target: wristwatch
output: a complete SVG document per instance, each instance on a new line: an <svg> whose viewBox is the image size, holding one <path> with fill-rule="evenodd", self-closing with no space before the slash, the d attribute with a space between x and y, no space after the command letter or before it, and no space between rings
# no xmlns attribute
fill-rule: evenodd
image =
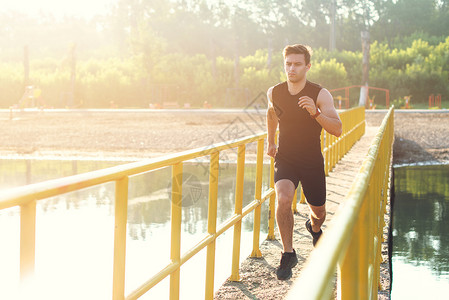
<svg viewBox="0 0 449 300"><path fill-rule="evenodd" d="M311 115L311 118L316 119L321 113L319 109L320 108L316 108L316 113L313 115Z"/></svg>

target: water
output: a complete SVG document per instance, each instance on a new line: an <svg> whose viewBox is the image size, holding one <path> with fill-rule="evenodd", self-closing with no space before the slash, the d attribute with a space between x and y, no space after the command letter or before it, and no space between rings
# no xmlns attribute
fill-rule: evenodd
<svg viewBox="0 0 449 300"><path fill-rule="evenodd" d="M403 167L395 169L395 192L393 226L393 248L392 259L393 267L392 300L405 299L449 299L449 289L449 165L441 165L439 166L425 166Z"/></svg>
<svg viewBox="0 0 449 300"><path fill-rule="evenodd" d="M40 201L37 206L35 281L26 289L22 289L20 296L24 299L61 299L61 295L66 299L110 299L112 294L112 271L114 215L114 183L98 186ZM130 178L127 233L126 266L126 294L130 293L170 262L170 201L169 197L171 168L167 167ZM183 165L183 191L186 195L182 211L181 254L198 243L207 231L208 163L196 161ZM112 166L124 162L19 160L0 160L0 189L41 181ZM15 208L0 211L0 299L8 299L17 295L19 279L19 209ZM181 299L204 299L206 250L202 251L181 267ZM235 164L220 163L217 227L234 213ZM231 264L233 232L232 228L216 240L215 290L231 275ZM251 253L252 245L253 213L243 218L242 229L241 262ZM244 206L254 199L255 165L249 164L245 166ZM169 285L168 277L140 299L168 299ZM261 242L266 238L268 225L268 202L262 206ZM269 165L264 168L263 189L268 187ZM188 186L194 187L189 192Z"/></svg>

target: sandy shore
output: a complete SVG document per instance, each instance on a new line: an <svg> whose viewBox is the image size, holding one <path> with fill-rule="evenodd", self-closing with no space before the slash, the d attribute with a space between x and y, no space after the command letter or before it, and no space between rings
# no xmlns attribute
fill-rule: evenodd
<svg viewBox="0 0 449 300"><path fill-rule="evenodd" d="M265 128L263 114L231 111L220 112L216 111L187 111L173 112L156 110L152 111L122 111L118 110L100 111L78 111L37 111L15 112L11 120L8 111L0 111L0 156L9 156L38 157L47 156L58 156L62 158L75 157L124 158L135 159L150 158L191 149L205 147L214 143L219 143L233 139L263 132Z"/></svg>
<svg viewBox="0 0 449 300"><path fill-rule="evenodd" d="M8 110L0 110L0 156L29 157L55 156L63 158L84 157L139 159L154 157L190 149L198 148L265 131L265 120L264 111L201 111L182 111L178 112L157 110L135 111L108 110L102 111L79 110L71 111L37 111L13 112L12 119ZM424 162L440 162L449 161L449 113L403 113L396 111L395 119L394 165ZM385 113L367 111L366 116L367 126L379 126ZM248 152L255 151L253 146Z"/></svg>

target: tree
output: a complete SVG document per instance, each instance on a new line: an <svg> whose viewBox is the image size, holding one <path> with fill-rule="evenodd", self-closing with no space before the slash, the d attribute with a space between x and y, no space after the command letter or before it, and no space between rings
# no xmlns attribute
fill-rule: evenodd
<svg viewBox="0 0 449 300"><path fill-rule="evenodd" d="M382 13L379 18L379 19L372 27L372 35L373 39L382 41L385 40L390 43L392 42L395 37L400 36L402 37L410 35L417 31L424 31L429 32L434 14L435 10L435 0L398 0L393 2L392 0L387 0L385 1L375 1L376 6Z"/></svg>

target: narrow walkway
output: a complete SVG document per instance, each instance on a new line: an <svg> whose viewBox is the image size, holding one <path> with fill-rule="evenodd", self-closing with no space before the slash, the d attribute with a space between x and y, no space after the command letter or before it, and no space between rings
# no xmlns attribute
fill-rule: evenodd
<svg viewBox="0 0 449 300"><path fill-rule="evenodd" d="M309 254L313 250L311 237L303 225L308 217L308 208L306 204L298 204L298 209L299 213L295 215L295 223L293 241L293 245L297 253L299 263L293 270L293 275L291 279L286 281L280 281L276 279L275 271L279 264L282 248L278 231L275 229L276 240L272 241L265 240L260 248L263 256L262 258L247 258L241 265L240 272L241 282L232 282L228 281L221 286L215 295L215 299L283 299L289 290L295 279L297 279L306 260ZM377 133L378 127L367 126L365 134L341 160L327 178L327 218L323 228L325 234L327 225L330 224L340 205L349 191L353 181L366 156L373 139ZM388 270L381 270L382 284L384 289L389 286ZM388 261L385 245L382 252L386 262L382 265L386 266ZM388 299L380 295L379 299Z"/></svg>

